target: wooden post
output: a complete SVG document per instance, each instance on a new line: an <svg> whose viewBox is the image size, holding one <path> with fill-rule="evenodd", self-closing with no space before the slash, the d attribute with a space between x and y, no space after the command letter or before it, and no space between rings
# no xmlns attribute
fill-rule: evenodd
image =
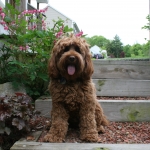
<svg viewBox="0 0 150 150"><path fill-rule="evenodd" d="M39 9L39 3L37 3L37 9Z"/></svg>
<svg viewBox="0 0 150 150"><path fill-rule="evenodd" d="M16 9L20 12L21 12L27 9L27 4L26 0L20 0L20 5L15 7L17 8Z"/></svg>
<svg viewBox="0 0 150 150"><path fill-rule="evenodd" d="M5 0L5 4L9 3L13 6L19 11L21 12L22 11L26 10L27 8L27 0L20 0L20 6L16 6L15 4L15 0L12 0L8 1L10 0ZM29 3L31 1L29 0L28 0Z"/></svg>

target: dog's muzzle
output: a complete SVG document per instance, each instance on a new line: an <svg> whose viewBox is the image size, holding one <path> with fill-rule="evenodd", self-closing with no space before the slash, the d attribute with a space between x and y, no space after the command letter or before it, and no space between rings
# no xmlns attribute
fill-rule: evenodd
<svg viewBox="0 0 150 150"><path fill-rule="evenodd" d="M75 56L71 55L73 56L69 56L68 60L69 64L68 62L69 65L67 67L67 71L69 75L74 75L74 74L76 70L76 68L74 64L75 64L76 60Z"/></svg>

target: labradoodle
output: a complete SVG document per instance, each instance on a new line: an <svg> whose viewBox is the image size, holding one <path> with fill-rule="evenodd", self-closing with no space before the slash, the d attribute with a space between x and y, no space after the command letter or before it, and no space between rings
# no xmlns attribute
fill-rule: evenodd
<svg viewBox="0 0 150 150"><path fill-rule="evenodd" d="M108 124L107 120L103 113L103 111L96 98L96 90L91 78L93 71L93 65L91 59L91 55L89 50L89 46L84 39L80 37L77 37L73 34L68 37L64 37L59 40L55 45L52 51L51 57L48 64L48 69L51 80L49 85L49 89L52 97L52 103L51 120L52 122L51 127L48 133L44 138L44 141L53 142L63 142L67 133L68 127L69 125L78 126L80 130L80 139L85 141L94 142L98 142L98 132L103 132L104 130L103 126Z"/></svg>

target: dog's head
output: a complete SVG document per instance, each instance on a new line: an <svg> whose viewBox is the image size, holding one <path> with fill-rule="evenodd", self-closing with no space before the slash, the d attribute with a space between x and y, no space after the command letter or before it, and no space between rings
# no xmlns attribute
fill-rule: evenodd
<svg viewBox="0 0 150 150"><path fill-rule="evenodd" d="M91 59L91 54L89 50L89 46L83 38L77 37L73 35L68 36L70 37L64 37L57 42L53 48L50 60L49 59L48 68L49 76L52 78L60 78L62 77L69 81L72 80L80 79L85 80L90 79L91 76L93 72L93 65Z"/></svg>

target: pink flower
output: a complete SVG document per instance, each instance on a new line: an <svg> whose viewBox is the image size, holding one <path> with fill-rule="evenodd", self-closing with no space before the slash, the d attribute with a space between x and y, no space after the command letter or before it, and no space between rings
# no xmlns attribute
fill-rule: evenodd
<svg viewBox="0 0 150 150"><path fill-rule="evenodd" d="M58 38L64 33L61 31L56 34L56 38Z"/></svg>
<svg viewBox="0 0 150 150"><path fill-rule="evenodd" d="M8 27L6 26L4 26L4 30L8 30Z"/></svg>
<svg viewBox="0 0 150 150"><path fill-rule="evenodd" d="M1 24L3 25L7 23L4 21L0 21L0 25Z"/></svg>
<svg viewBox="0 0 150 150"><path fill-rule="evenodd" d="M41 10L37 10L37 13L41 12L39 11Z"/></svg>
<svg viewBox="0 0 150 150"><path fill-rule="evenodd" d="M83 35L83 31L81 29L81 32L77 33L75 36L79 37Z"/></svg>
<svg viewBox="0 0 150 150"><path fill-rule="evenodd" d="M22 16L18 15L18 19L22 18L20 17Z"/></svg>
<svg viewBox="0 0 150 150"><path fill-rule="evenodd" d="M13 22L12 20L11 24L12 26L16 25L14 20Z"/></svg>
<svg viewBox="0 0 150 150"><path fill-rule="evenodd" d="M26 49L30 48L28 47L30 46L26 45Z"/></svg>
<svg viewBox="0 0 150 150"><path fill-rule="evenodd" d="M24 16L25 12L20 13Z"/></svg>
<svg viewBox="0 0 150 150"><path fill-rule="evenodd" d="M42 23L42 26L45 27L46 25L46 23Z"/></svg>
<svg viewBox="0 0 150 150"><path fill-rule="evenodd" d="M2 8L0 6L0 13L2 13Z"/></svg>
<svg viewBox="0 0 150 150"><path fill-rule="evenodd" d="M18 48L21 50L23 50L23 47L21 46Z"/></svg>
<svg viewBox="0 0 150 150"><path fill-rule="evenodd" d="M3 20L5 16L5 15L6 14L2 13L0 14L2 18Z"/></svg>
<svg viewBox="0 0 150 150"><path fill-rule="evenodd" d="M32 25L32 30L34 30L38 27L35 25L33 27Z"/></svg>
<svg viewBox="0 0 150 150"><path fill-rule="evenodd" d="M36 29L37 27L37 25L34 25L33 28Z"/></svg>
<svg viewBox="0 0 150 150"><path fill-rule="evenodd" d="M28 12L26 9L23 13L22 11L23 14L27 14Z"/></svg>

